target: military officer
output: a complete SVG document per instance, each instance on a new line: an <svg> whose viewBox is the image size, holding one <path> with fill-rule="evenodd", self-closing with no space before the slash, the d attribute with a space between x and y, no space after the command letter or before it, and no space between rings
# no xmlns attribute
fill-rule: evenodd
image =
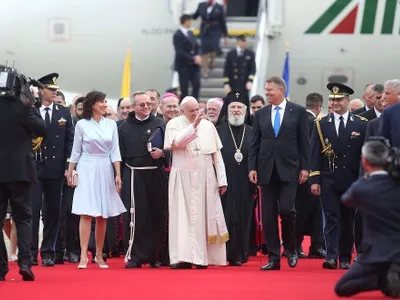
<svg viewBox="0 0 400 300"><path fill-rule="evenodd" d="M225 90L228 94L231 90L250 91L252 87L252 83L256 72L255 55L253 51L246 48L246 39L244 35L237 36L237 45L235 49L231 50L228 54L225 62L224 71L224 80Z"/></svg>
<svg viewBox="0 0 400 300"><path fill-rule="evenodd" d="M349 87L339 83L330 83L326 86L330 91L330 99L333 105L333 112L320 119L316 119L311 140L311 168L310 176L311 192L315 195L320 195L326 222L324 230L327 252L326 260L323 264L323 269L337 269L339 260L341 269L349 269L354 241L353 227L354 223L354 210L343 205L340 200L341 196L358 177L360 164L361 150L364 141L367 124L367 119L349 112L350 95L355 92Z"/></svg>
<svg viewBox="0 0 400 300"><path fill-rule="evenodd" d="M42 260L42 266L54 266L54 262L55 248L59 227L61 207L61 193L63 180L72 147L74 134L72 120L69 109L61 105L55 103L58 88L57 81L59 76L56 72L43 77L38 80L43 86L40 90L42 97L42 106L38 109L47 126L46 130L47 134L41 145L40 153L36 157L36 165L38 173L38 183L32 185L29 194L32 210L32 243L31 252L33 265L37 265L40 212L42 209L43 229L43 240L40 249L40 253Z"/></svg>

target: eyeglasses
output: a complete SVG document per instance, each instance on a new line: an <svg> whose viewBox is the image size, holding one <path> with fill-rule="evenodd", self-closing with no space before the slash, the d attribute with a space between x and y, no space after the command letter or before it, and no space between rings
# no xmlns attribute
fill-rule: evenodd
<svg viewBox="0 0 400 300"><path fill-rule="evenodd" d="M136 104L136 106L138 106L142 108L146 107L146 106L150 107L152 105L151 102L145 102L147 103Z"/></svg>

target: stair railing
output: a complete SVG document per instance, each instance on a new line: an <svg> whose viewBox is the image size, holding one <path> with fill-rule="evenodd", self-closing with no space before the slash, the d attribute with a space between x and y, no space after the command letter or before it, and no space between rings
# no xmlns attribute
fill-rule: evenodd
<svg viewBox="0 0 400 300"><path fill-rule="evenodd" d="M257 94L264 95L264 86L266 78L269 56L269 49L268 24L268 17L267 4L268 0L260 0L258 13L257 20L257 26L255 38L254 47L256 66L256 72L252 88L250 92L250 97L251 97Z"/></svg>

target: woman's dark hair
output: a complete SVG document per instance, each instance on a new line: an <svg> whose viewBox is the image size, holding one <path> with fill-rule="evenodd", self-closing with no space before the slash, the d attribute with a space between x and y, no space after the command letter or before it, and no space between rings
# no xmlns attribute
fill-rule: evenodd
<svg viewBox="0 0 400 300"><path fill-rule="evenodd" d="M102 101L106 98L106 94L103 93L98 91L92 91L87 94L83 103L83 118L88 119L90 119L91 118L93 114L93 110L92 108L94 104L100 101Z"/></svg>

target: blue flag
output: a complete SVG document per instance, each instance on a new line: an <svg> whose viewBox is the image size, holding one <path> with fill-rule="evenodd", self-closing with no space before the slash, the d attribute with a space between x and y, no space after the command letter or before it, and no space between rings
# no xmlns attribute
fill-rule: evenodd
<svg viewBox="0 0 400 300"><path fill-rule="evenodd" d="M285 80L287 87L285 95L286 98L289 98L290 86L290 74L289 57L289 51L287 51L286 54L283 70L283 73L282 78Z"/></svg>

